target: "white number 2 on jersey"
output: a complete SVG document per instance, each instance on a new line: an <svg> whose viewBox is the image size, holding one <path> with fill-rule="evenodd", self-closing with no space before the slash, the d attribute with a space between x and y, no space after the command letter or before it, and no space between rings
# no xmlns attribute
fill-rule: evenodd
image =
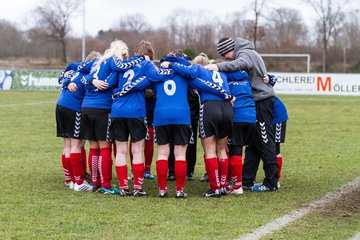
<svg viewBox="0 0 360 240"><path fill-rule="evenodd" d="M174 95L176 90L176 83L172 80L168 80L164 82L164 90L167 95L170 96Z"/></svg>
<svg viewBox="0 0 360 240"><path fill-rule="evenodd" d="M135 72L131 69L127 71L126 71L123 76L125 78L127 78L127 80L125 84L122 86L125 86L131 83L132 79L134 78Z"/></svg>
<svg viewBox="0 0 360 240"><path fill-rule="evenodd" d="M223 82L223 78L222 80L220 73L216 71L213 71L212 78L213 82L217 83L218 85L222 87Z"/></svg>

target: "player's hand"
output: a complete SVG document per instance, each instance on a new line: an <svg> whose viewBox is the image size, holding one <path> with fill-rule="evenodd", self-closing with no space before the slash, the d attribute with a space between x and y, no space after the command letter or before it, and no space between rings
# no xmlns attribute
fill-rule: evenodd
<svg viewBox="0 0 360 240"><path fill-rule="evenodd" d="M94 79L92 82L93 85L100 90L104 90L108 87L108 83L105 82L101 80Z"/></svg>
<svg viewBox="0 0 360 240"><path fill-rule="evenodd" d="M75 92L79 89L78 88L76 84L72 82L72 84L71 82L68 86L68 88L71 92Z"/></svg>
<svg viewBox="0 0 360 240"><path fill-rule="evenodd" d="M234 107L234 102L236 101L236 97L234 95L230 102Z"/></svg>
<svg viewBox="0 0 360 240"><path fill-rule="evenodd" d="M64 73L64 77L70 77L73 72L73 70L70 70Z"/></svg>
<svg viewBox="0 0 360 240"><path fill-rule="evenodd" d="M163 68L169 68L170 62L166 61L165 61L163 62L162 62L160 66Z"/></svg>
<svg viewBox="0 0 360 240"><path fill-rule="evenodd" d="M217 65L215 64L209 64L203 67L209 70L219 71L219 69Z"/></svg>
<svg viewBox="0 0 360 240"><path fill-rule="evenodd" d="M267 75L265 75L262 79L265 84L268 84L270 79L269 80L269 76Z"/></svg>

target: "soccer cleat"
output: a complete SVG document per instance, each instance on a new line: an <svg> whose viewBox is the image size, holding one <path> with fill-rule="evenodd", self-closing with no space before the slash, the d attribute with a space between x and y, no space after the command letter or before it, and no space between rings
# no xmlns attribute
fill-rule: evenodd
<svg viewBox="0 0 360 240"><path fill-rule="evenodd" d="M187 174L186 179L187 180L191 181L194 180L193 173L189 173L191 174Z"/></svg>
<svg viewBox="0 0 360 240"><path fill-rule="evenodd" d="M277 189L280 190L281 184L280 186L280 181L278 181L277 185Z"/></svg>
<svg viewBox="0 0 360 240"><path fill-rule="evenodd" d="M271 189L267 187L263 184L258 184L260 185L254 185L251 189L251 191L258 192L271 192L280 191L278 190L280 189L276 188Z"/></svg>
<svg viewBox="0 0 360 240"><path fill-rule="evenodd" d="M69 183L69 188L70 190L74 190L75 183L72 181Z"/></svg>
<svg viewBox="0 0 360 240"><path fill-rule="evenodd" d="M113 187L107 188L101 187L101 192L105 195L118 195L120 194L118 189L117 189Z"/></svg>
<svg viewBox="0 0 360 240"><path fill-rule="evenodd" d="M241 187L236 189L233 187L231 187L227 189L227 194L232 195L242 195L243 193L243 188Z"/></svg>
<svg viewBox="0 0 360 240"><path fill-rule="evenodd" d="M119 195L122 196L130 196L133 194L128 190L130 189L127 189L119 188Z"/></svg>
<svg viewBox="0 0 360 240"><path fill-rule="evenodd" d="M158 197L163 198L167 197L167 190L159 190L158 195Z"/></svg>
<svg viewBox="0 0 360 240"><path fill-rule="evenodd" d="M206 197L214 197L218 198L222 196L221 195L219 189L215 190L215 192L214 192L210 189L204 193L203 196Z"/></svg>
<svg viewBox="0 0 360 240"><path fill-rule="evenodd" d="M224 196L227 195L227 188L226 187L222 187L222 189L221 187L219 191L220 193L220 194Z"/></svg>
<svg viewBox="0 0 360 240"><path fill-rule="evenodd" d="M144 191L142 189L138 190L140 189L134 189L133 192L133 196L136 197L148 196L148 194Z"/></svg>
<svg viewBox="0 0 360 240"><path fill-rule="evenodd" d="M151 173L150 171L145 171L144 174L145 179L151 179L149 180L154 179L154 177Z"/></svg>
<svg viewBox="0 0 360 240"><path fill-rule="evenodd" d="M101 192L101 187L100 187L96 185L92 185L92 190L93 188L92 192Z"/></svg>
<svg viewBox="0 0 360 240"><path fill-rule="evenodd" d="M200 178L200 182L208 182L209 181L208 178L207 173L204 173L202 177Z"/></svg>
<svg viewBox="0 0 360 240"><path fill-rule="evenodd" d="M79 191L92 192L93 190L92 184L91 186L85 179L82 184L78 185L76 182L74 186L74 191Z"/></svg>
<svg viewBox="0 0 360 240"><path fill-rule="evenodd" d="M70 186L70 182L72 181L67 182L66 180L64 183L65 188L66 187L69 187Z"/></svg>
<svg viewBox="0 0 360 240"><path fill-rule="evenodd" d="M183 191L176 191L176 198L187 198L187 193L186 193Z"/></svg>

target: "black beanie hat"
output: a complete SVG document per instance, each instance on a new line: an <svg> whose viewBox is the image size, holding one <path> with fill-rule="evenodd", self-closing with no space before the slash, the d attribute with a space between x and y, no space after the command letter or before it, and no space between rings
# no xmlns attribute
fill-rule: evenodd
<svg viewBox="0 0 360 240"><path fill-rule="evenodd" d="M217 49L218 53L222 56L231 51L234 50L235 46L235 41L232 39L228 37L224 37L220 39L217 45Z"/></svg>

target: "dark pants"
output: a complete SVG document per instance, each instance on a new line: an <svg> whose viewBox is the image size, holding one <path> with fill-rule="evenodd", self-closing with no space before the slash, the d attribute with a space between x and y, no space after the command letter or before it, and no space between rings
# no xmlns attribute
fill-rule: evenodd
<svg viewBox="0 0 360 240"><path fill-rule="evenodd" d="M276 151L273 127L272 120L272 115L274 107L274 97L263 100L255 102L256 106L257 119L256 128L256 135L254 143L247 147L245 152L245 156L243 168L243 186L252 186L256 176L260 161L261 158L263 162L263 168L265 172L265 177L262 183L267 187L271 189L276 189L278 180L278 165L276 155Z"/></svg>
<svg viewBox="0 0 360 240"><path fill-rule="evenodd" d="M186 155L187 167L187 175L193 174L196 163L197 145L198 120L191 120L192 138L191 136L190 142L187 147ZM175 161L174 150L174 145L170 143L170 153L168 161L169 172L168 176L174 176L174 165Z"/></svg>

